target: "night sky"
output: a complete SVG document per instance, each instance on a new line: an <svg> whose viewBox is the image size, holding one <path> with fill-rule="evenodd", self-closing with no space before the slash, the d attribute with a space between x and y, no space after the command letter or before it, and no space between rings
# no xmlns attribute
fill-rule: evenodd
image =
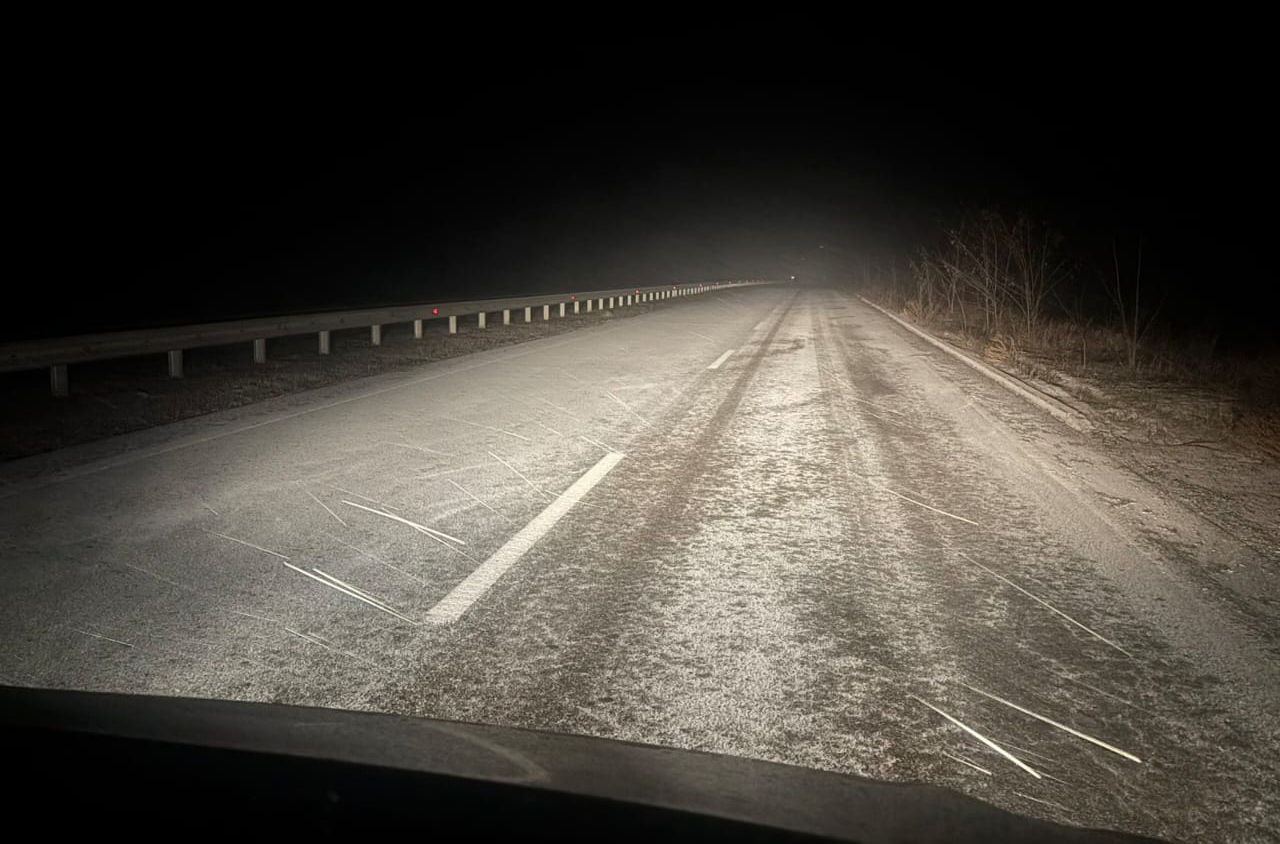
<svg viewBox="0 0 1280 844"><path fill-rule="evenodd" d="M1179 325L1222 324L1242 338L1268 337L1274 273L1268 247L1276 179L1263 47L1258 36L1203 25L1045 24L1032 36L884 33L815 21L787 30L710 27L689 35L654 37L614 26L587 38L545 21L546 34L516 27L507 36L449 26L384 35L239 28L180 27L161 40L129 22L113 21L110 38L93 28L47 34L19 77L10 110L12 207L23 289L52 320L6 317L5 338L275 312L727 278L787 276L838 282L857 267L902 261L968 208L1020 209L1056 224L1087 263L1104 267L1114 240L1125 251L1144 244L1145 278Z"/></svg>

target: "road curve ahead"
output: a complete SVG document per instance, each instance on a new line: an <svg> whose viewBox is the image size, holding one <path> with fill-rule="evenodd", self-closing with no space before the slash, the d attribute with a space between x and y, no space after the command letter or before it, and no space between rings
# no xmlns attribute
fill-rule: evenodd
<svg viewBox="0 0 1280 844"><path fill-rule="evenodd" d="M1185 839L1254 840L1280 834L1280 699L1274 617L1201 588L1188 564L1196 554L1168 538L1195 519L1092 443L843 293L781 286L705 294L648 314L567 334L240 409L5 466L1 516L0 679L13 684L275 701L394 712L595 735L742 755L886 779L932 781L1036 817Z"/></svg>

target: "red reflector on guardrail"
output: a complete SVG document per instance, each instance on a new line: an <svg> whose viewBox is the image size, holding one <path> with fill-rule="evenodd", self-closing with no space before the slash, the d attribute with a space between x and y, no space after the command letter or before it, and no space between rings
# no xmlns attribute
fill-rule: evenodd
<svg viewBox="0 0 1280 844"><path fill-rule="evenodd" d="M439 309L437 308L433 308L432 310L432 314L434 315L438 315L439 311Z"/></svg>

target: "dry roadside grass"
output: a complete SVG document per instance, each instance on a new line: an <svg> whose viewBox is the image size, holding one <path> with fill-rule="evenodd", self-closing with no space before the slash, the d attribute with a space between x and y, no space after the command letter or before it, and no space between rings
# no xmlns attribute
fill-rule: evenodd
<svg viewBox="0 0 1280 844"><path fill-rule="evenodd" d="M168 379L163 355L70 366L71 395L64 399L51 398L46 370L3 375L0 408L0 460L10 460L341 382L349 379L412 368L422 364L564 333L613 319L634 317L657 307L648 303L617 310L553 318L550 322L522 323L522 314L513 313L513 324L504 327L491 313L489 327L481 332L473 325L460 326L458 335L448 335L442 320L428 322L424 338L414 341L410 324L384 326L382 346L371 346L368 328L332 332L330 356L319 356L315 334L269 340L266 364L253 364L250 344L190 350L185 353L185 378Z"/></svg>

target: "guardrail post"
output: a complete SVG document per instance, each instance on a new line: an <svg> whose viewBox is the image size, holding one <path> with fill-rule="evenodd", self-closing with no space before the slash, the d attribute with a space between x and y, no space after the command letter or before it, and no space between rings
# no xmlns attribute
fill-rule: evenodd
<svg viewBox="0 0 1280 844"><path fill-rule="evenodd" d="M605 299L601 298L597 300L597 310L604 310L604 300Z"/></svg>
<svg viewBox="0 0 1280 844"><path fill-rule="evenodd" d="M528 323L532 322L532 306L525 306L524 312L525 322Z"/></svg>
<svg viewBox="0 0 1280 844"><path fill-rule="evenodd" d="M587 300L586 305L586 310L588 313L592 312L593 304L593 300Z"/></svg>
<svg viewBox="0 0 1280 844"><path fill-rule="evenodd" d="M67 365L63 364L55 364L50 367L50 380L52 395L60 398L69 396L69 386Z"/></svg>
<svg viewBox="0 0 1280 844"><path fill-rule="evenodd" d="M614 297L609 297L609 301L608 299L609 304L608 306L610 310L614 309L615 305L615 301Z"/></svg>
<svg viewBox="0 0 1280 844"><path fill-rule="evenodd" d="M183 378L183 350L171 350L167 352L168 364L168 376L171 378Z"/></svg>
<svg viewBox="0 0 1280 844"><path fill-rule="evenodd" d="M503 326L510 325L510 309L503 309Z"/></svg>
<svg viewBox="0 0 1280 844"><path fill-rule="evenodd" d="M381 325L371 325L371 346L381 346Z"/></svg>
<svg viewBox="0 0 1280 844"><path fill-rule="evenodd" d="M478 312L478 328L483 330L486 326L486 312Z"/></svg>
<svg viewBox="0 0 1280 844"><path fill-rule="evenodd" d="M578 300L574 300L573 305L573 314L580 314L580 303Z"/></svg>
<svg viewBox="0 0 1280 844"><path fill-rule="evenodd" d="M413 322L414 339L423 339L423 319L415 319Z"/></svg>
<svg viewBox="0 0 1280 844"><path fill-rule="evenodd" d="M253 339L253 352L254 362L258 364L262 364L266 362L266 338Z"/></svg>
<svg viewBox="0 0 1280 844"><path fill-rule="evenodd" d="M559 316L563 318L566 314L566 305L562 301L559 305Z"/></svg>
<svg viewBox="0 0 1280 844"><path fill-rule="evenodd" d="M330 340L330 331L326 330L322 330L318 334L319 355L329 355L331 347Z"/></svg>
<svg viewBox="0 0 1280 844"><path fill-rule="evenodd" d="M550 305L545 305L545 303L543 307L542 316L544 321L550 321Z"/></svg>
<svg viewBox="0 0 1280 844"><path fill-rule="evenodd" d="M449 329L448 327L449 334L457 334L457 319L456 315L450 315L448 319L449 321Z"/></svg>

